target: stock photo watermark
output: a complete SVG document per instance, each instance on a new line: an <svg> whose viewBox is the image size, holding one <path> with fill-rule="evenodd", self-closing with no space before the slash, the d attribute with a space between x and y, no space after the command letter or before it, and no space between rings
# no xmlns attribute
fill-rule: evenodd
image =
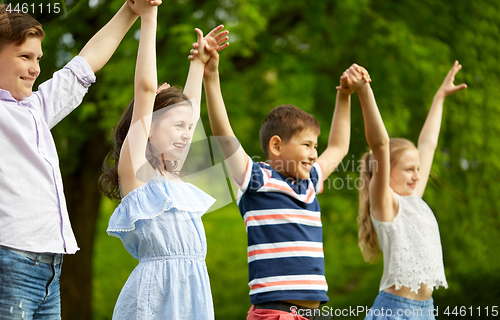
<svg viewBox="0 0 500 320"><path fill-rule="evenodd" d="M5 11L9 14L21 13L30 15L42 24L63 17L73 8L78 4L79 0L0 0L0 4L5 5Z"/></svg>
<svg viewBox="0 0 500 320"><path fill-rule="evenodd" d="M217 199L216 205L212 207L211 211L222 207L235 201L238 193L238 188L231 176L228 164L233 161L232 156L242 147L236 137L226 137L206 136L203 124L199 119L199 106L192 100L187 102L177 103L161 109L131 125L128 134L129 149L137 179L147 183L151 177L146 169L151 166L168 177L168 172L179 176L183 181L192 183L212 196ZM369 160L367 164L353 157L347 157L340 163L316 161L323 171L334 173L323 180L323 190L361 189L365 188L367 183L361 174L365 167L371 172L378 170L378 163L374 160ZM283 173L291 179L298 179L298 172L302 170L302 176L311 170L315 161L279 160L272 162L258 156L250 157L254 163L263 162L269 164L275 171ZM252 188L262 187L265 181L252 181ZM146 146L146 157L139 157L133 156L139 152ZM223 154L219 146L221 143L225 147L230 146L230 152ZM170 110L177 110L173 114ZM151 123L150 127L145 124Z"/></svg>
<svg viewBox="0 0 500 320"><path fill-rule="evenodd" d="M468 306L448 306L440 310L439 306L431 307L410 309L412 308L402 309L372 308L365 306L349 306L349 308L337 308L326 306L317 309L301 308L294 306L290 307L290 314L308 317L316 317L317 320L324 319L330 319L333 317L350 317L367 316L384 317L388 316L407 317L423 317L421 318L436 317L441 315L452 316L459 316L463 317L468 316L483 316L498 317L500 314L497 306L476 307Z"/></svg>
<svg viewBox="0 0 500 320"><path fill-rule="evenodd" d="M352 190L360 190L366 187L366 183L364 179L360 177L360 173L364 171L365 165L363 160L357 160L353 158L345 160L339 163L325 163L317 162L321 167L328 171L333 171L333 175L340 172L348 173L348 175L344 177L334 176L329 177L323 181L323 189L328 190L332 189L337 190L345 189ZM251 157L254 162L259 162L261 161L273 166L274 169L279 172L296 172L303 163L293 160L289 160L285 161L279 160L272 162L268 160L262 161L261 157L257 156ZM376 172L378 169L378 162L372 159L368 161L367 166L369 168L369 172ZM354 173L356 174L356 178L353 178L349 173Z"/></svg>

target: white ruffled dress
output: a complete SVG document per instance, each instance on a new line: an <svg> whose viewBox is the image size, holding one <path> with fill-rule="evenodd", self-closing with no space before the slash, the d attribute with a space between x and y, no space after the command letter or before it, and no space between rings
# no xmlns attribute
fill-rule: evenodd
<svg viewBox="0 0 500 320"><path fill-rule="evenodd" d="M179 183L157 176L144 185L132 191L124 197L109 220L108 234L120 238L128 252L140 262L130 275L121 292L115 306L113 320L125 320L207 319L214 319L214 314L209 279L205 259L207 250L206 239L201 217L216 200L190 183Z"/></svg>

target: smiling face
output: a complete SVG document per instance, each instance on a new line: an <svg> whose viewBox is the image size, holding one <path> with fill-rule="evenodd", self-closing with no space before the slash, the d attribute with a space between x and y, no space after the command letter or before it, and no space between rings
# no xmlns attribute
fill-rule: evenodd
<svg viewBox="0 0 500 320"><path fill-rule="evenodd" d="M190 142L191 141L194 129L193 116L193 108L189 105L182 104L171 108L163 115L158 120L153 122L153 127L152 134L150 137L150 141L157 151L162 154L164 160L177 161L181 159L184 152L187 151L187 147Z"/></svg>
<svg viewBox="0 0 500 320"><path fill-rule="evenodd" d="M419 178L419 170L420 166L419 153L416 148L412 148L405 151L395 165L391 167L390 180L390 186L397 194L405 196L415 193L415 189Z"/></svg>
<svg viewBox="0 0 500 320"><path fill-rule="evenodd" d="M305 129L292 135L291 139L287 142L280 141L279 154L271 158L271 164L275 170L287 176L295 179L304 180L309 178L312 167L317 158L317 143L318 135L316 131L309 129Z"/></svg>
<svg viewBox="0 0 500 320"><path fill-rule="evenodd" d="M37 37L30 36L23 44L6 44L0 52L0 88L9 91L12 96L17 100L21 100L31 96L33 85L40 72L39 60L42 56L41 39Z"/></svg>

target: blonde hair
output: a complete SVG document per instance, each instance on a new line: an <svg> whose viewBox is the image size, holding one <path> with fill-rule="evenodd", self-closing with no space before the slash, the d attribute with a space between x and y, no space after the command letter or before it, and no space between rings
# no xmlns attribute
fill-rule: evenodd
<svg viewBox="0 0 500 320"><path fill-rule="evenodd" d="M361 159L361 164L360 177L363 181L363 187L359 191L359 207L358 218L357 218L359 226L358 237L359 242L358 243L365 261L371 263L376 263L380 256L380 249L377 236L370 217L369 188L370 182L373 175L372 166L373 159L371 153L365 153ZM398 162L405 151L416 148L414 144L409 140L401 138L391 138L389 146L390 154L390 163L391 169Z"/></svg>

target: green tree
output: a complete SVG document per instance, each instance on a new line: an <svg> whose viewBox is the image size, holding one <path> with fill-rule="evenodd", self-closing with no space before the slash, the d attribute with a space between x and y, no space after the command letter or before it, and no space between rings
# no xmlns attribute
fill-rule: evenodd
<svg viewBox="0 0 500 320"><path fill-rule="evenodd" d="M433 209L439 221L447 276L450 288L437 290L435 296L436 304L442 310L449 305L493 306L500 296L498 287L500 208L498 176L500 167L498 137L500 133L499 49L500 3L490 0L469 2L403 1L310 1L218 0L196 1L179 0L161 5L158 28L158 79L183 86L188 67L187 54L195 37L194 26L206 31L223 22L231 33L230 46L221 55L222 90L235 133L249 154L263 157L257 137L261 122L270 109L280 104L291 103L315 115L323 128L319 150L323 150L326 144L335 100L335 88L343 71L355 62L367 68L373 80L372 87L390 136L408 138L416 142L435 93L455 59L463 65L455 83L465 82L470 87L446 100L440 141L433 166L433 174L424 198ZM66 257L62 280L64 319L91 319L91 287L94 234L98 234L97 252L110 257L97 259L93 265L99 272L96 290L107 292L109 286L115 286L113 294L97 296L110 301L94 301L95 318L110 319L115 298L123 283L123 277L113 282L119 273L127 276L134 264L123 250L111 249L121 245L118 240L104 238L104 228L113 208L108 202L102 204L96 185L101 163L109 149L111 131L133 94L133 77L137 47L137 24L126 37L113 58L97 75L97 83L91 87L82 105L53 130L59 153L72 224L81 248L78 254ZM319 198L323 213L325 260L331 307L370 306L377 294L382 264L374 266L363 263L357 244L357 190L347 185L358 177L357 161L367 149L358 99L353 96L351 150ZM243 318L249 306L245 254L245 231L236 206L232 204L208 215L204 220L209 244L208 263L217 319ZM42 76L46 78L78 51L112 17L123 1L82 1L64 18L45 23L44 58L42 62ZM206 129L210 133L204 104L201 115Z"/></svg>

